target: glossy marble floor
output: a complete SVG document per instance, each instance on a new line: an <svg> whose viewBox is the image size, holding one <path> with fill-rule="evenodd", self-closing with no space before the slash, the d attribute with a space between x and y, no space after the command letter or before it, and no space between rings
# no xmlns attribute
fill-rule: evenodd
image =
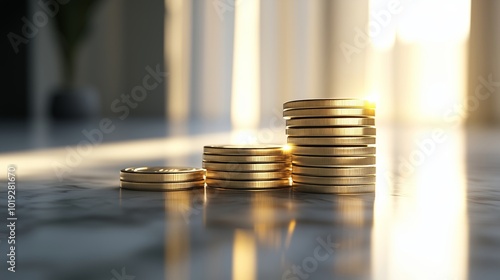
<svg viewBox="0 0 500 280"><path fill-rule="evenodd" d="M115 131L103 134L102 143L78 148L78 142L87 138L81 133L82 126L67 126L60 128L28 128L15 131L1 139L0 166L6 169L9 163L17 166L17 182L16 273L7 272L7 225L6 170L1 172L0 221L0 279L58 280L165 279L420 279L458 280L465 279L500 279L500 130L435 127L418 127L379 125L377 138L377 194L349 195L333 195L298 193L288 190L254 192L205 190L160 193L120 190L118 172L121 168L140 165L188 165L201 166L202 145L263 140L280 143L285 142L284 129L266 128L259 132L224 132L223 128L204 129L200 128L166 127L162 122L137 123L116 125ZM90 124L86 128L90 132L94 127Z"/></svg>

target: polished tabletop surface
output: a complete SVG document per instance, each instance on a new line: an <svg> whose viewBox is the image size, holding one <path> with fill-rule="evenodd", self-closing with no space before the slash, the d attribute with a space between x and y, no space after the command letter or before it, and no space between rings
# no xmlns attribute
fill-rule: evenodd
<svg viewBox="0 0 500 280"><path fill-rule="evenodd" d="M82 126L70 126L20 129L3 138L0 154L2 188L0 194L0 279L94 279L149 279L432 279L449 280L472 279L500 279L500 130L451 128L432 126L379 125L377 132L377 189L376 194L340 195L299 193L289 189L255 192L212 189L170 192L145 192L119 189L119 170L124 167L150 165L201 166L202 145L250 142L285 143L284 130L265 128L259 131L241 131L225 132L223 128L203 129L165 126L160 122L139 122L117 125L112 133L102 133L102 140L91 124L85 127L97 142L86 146ZM16 273L7 272L8 236L6 176L8 164L16 165Z"/></svg>

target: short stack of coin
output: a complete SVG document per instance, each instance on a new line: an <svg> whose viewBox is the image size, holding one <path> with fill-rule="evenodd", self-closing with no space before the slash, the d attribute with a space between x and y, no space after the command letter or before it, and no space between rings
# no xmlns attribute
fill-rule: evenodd
<svg viewBox="0 0 500 280"><path fill-rule="evenodd" d="M288 152L283 146L271 145L224 145L220 146L204 146L203 167L207 170L206 181L208 187L231 189L243 189L252 190L282 188L290 186L290 156Z"/></svg>
<svg viewBox="0 0 500 280"><path fill-rule="evenodd" d="M374 145L376 141L375 116L375 108L374 104L364 100L356 99L309 99L286 102L283 106L286 123L287 143L291 147L292 161L292 174L293 188L297 191L323 193L352 193L371 192L375 191L376 151Z"/></svg>
<svg viewBox="0 0 500 280"><path fill-rule="evenodd" d="M120 172L120 187L124 189L151 191L165 191L186 190L199 188L203 188L205 184L205 170L197 168L163 167L132 167L123 169Z"/></svg>

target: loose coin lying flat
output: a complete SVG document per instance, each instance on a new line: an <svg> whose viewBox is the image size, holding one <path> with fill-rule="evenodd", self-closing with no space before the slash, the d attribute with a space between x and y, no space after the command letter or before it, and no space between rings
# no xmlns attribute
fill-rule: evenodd
<svg viewBox="0 0 500 280"><path fill-rule="evenodd" d="M286 134L290 136L305 137L312 137L319 136L317 137L327 136L331 136L335 137L342 136L369 136L376 135L376 129L373 127L326 127L324 128L290 128L286 130Z"/></svg>
<svg viewBox="0 0 500 280"><path fill-rule="evenodd" d="M358 99L308 99L304 100L299 100L291 101L284 103L283 108L285 110L295 109L302 108L371 108L375 107L374 103L370 102L366 100Z"/></svg>
<svg viewBox="0 0 500 280"><path fill-rule="evenodd" d="M337 116L348 117L375 117L375 109L340 109L334 108L336 109L295 109L284 111L283 115L285 119L301 118L316 117L333 117Z"/></svg>
<svg viewBox="0 0 500 280"><path fill-rule="evenodd" d="M157 183L130 182L126 181L120 181L120 187L124 189L136 190L147 191L167 191L186 190L190 189L203 188L206 180L201 180L202 181L182 182Z"/></svg>
<svg viewBox="0 0 500 280"><path fill-rule="evenodd" d="M293 182L308 184L325 185L351 185L374 184L376 181L376 176L348 177L324 177L308 176L292 174L292 178Z"/></svg>
<svg viewBox="0 0 500 280"><path fill-rule="evenodd" d="M176 182L195 181L199 181L204 179L205 171L204 169L195 168L175 167L132 167L120 170L120 180L131 182Z"/></svg>
<svg viewBox="0 0 500 280"><path fill-rule="evenodd" d="M330 157L324 156L326 157L314 156L305 156L293 155L292 160L293 164L304 166L345 166L368 165L372 165L376 163L376 156L369 156L347 157Z"/></svg>
<svg viewBox="0 0 500 280"><path fill-rule="evenodd" d="M325 127L346 126L375 126L375 118L367 118L361 117L355 118L331 117L329 118L295 118L286 120L286 124L287 128L296 127Z"/></svg>
<svg viewBox="0 0 500 280"><path fill-rule="evenodd" d="M258 189L277 188L290 187L290 181L287 177L287 179L273 180L249 181L239 181L225 180L211 179L207 179L207 186L212 187L220 188L241 189Z"/></svg>
<svg viewBox="0 0 500 280"><path fill-rule="evenodd" d="M372 155L376 153L376 147L331 147L315 146L311 147L307 146L291 146L291 153L294 155L299 155L322 156L349 156L368 155Z"/></svg>
<svg viewBox="0 0 500 280"><path fill-rule="evenodd" d="M259 163L259 162L264 163L268 163L283 162L289 161L289 157L284 155L274 156L261 155L255 156L241 156L231 155L227 156L225 155L221 155L203 154L203 160L208 162L231 163L248 163L252 162Z"/></svg>
<svg viewBox="0 0 500 280"><path fill-rule="evenodd" d="M256 156L260 155L271 156L278 156L286 154L286 152L283 148L283 146L277 145L222 145L216 146L204 146L204 154L227 155L238 155L243 156L241 155Z"/></svg>
<svg viewBox="0 0 500 280"><path fill-rule="evenodd" d="M287 139L288 144L294 145L315 146L364 146L376 143L376 138L372 136L348 137L290 137L290 135Z"/></svg>
<svg viewBox="0 0 500 280"><path fill-rule="evenodd" d="M208 170L224 171L233 172L245 172L266 171L281 171L289 169L290 167L288 162L272 163L217 163L203 161L202 166Z"/></svg>
<svg viewBox="0 0 500 280"><path fill-rule="evenodd" d="M261 172L230 172L207 170L207 179L233 180L240 181L268 180L287 179L290 177L291 173L290 171L283 171Z"/></svg>
<svg viewBox="0 0 500 280"><path fill-rule="evenodd" d="M352 167L310 167L294 165L293 164L292 169L293 174L299 174L313 176L363 176L372 175L376 174L376 167L372 166Z"/></svg>
<svg viewBox="0 0 500 280"><path fill-rule="evenodd" d="M348 194L362 193L373 192L375 191L375 184L357 185L322 185L308 184L296 183L294 182L292 186L295 191L303 192L320 193Z"/></svg>

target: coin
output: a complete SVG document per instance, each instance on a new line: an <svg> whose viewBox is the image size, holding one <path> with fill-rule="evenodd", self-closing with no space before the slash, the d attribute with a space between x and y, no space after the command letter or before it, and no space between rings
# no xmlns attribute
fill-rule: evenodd
<svg viewBox="0 0 500 280"><path fill-rule="evenodd" d="M375 109L355 109L351 108L347 109L341 109L335 108L333 109L296 109L284 111L283 115L285 119L301 118L318 117L330 117L334 116L353 117L375 117Z"/></svg>
<svg viewBox="0 0 500 280"><path fill-rule="evenodd" d="M360 193L375 192L375 184L355 185L319 185L311 184L293 183L292 187L293 187L294 191L304 192L319 193L323 193L346 194L351 194Z"/></svg>
<svg viewBox="0 0 500 280"><path fill-rule="evenodd" d="M323 136L369 136L376 135L376 129L372 127L327 127L325 128L290 128L286 130L286 134L290 136L306 137Z"/></svg>
<svg viewBox="0 0 500 280"><path fill-rule="evenodd" d="M217 146L216 144L211 146L204 146L204 154L227 155L243 155L254 156L252 155L278 156L287 154L286 150L283 146L279 145L221 145Z"/></svg>
<svg viewBox="0 0 500 280"><path fill-rule="evenodd" d="M295 118L286 120L286 124L287 128L296 127L322 127L343 126L375 126L375 118L366 118L360 117L356 118L340 117L331 117L329 118Z"/></svg>
<svg viewBox="0 0 500 280"><path fill-rule="evenodd" d="M372 165L376 163L376 159L375 156L369 156L347 157L333 157L309 156L293 155L292 160L293 164L304 166L347 166L368 165Z"/></svg>
<svg viewBox="0 0 500 280"><path fill-rule="evenodd" d="M376 138L372 136L350 137L293 137L289 136L287 139L288 144L293 145L316 146L364 146L376 143Z"/></svg>
<svg viewBox="0 0 500 280"><path fill-rule="evenodd" d="M246 180L250 181L255 180L267 180L286 179L290 178L291 172L287 170L288 171L283 171L261 172L229 172L219 171L207 170L207 179L235 180L237 181L242 180Z"/></svg>
<svg viewBox="0 0 500 280"><path fill-rule="evenodd" d="M250 163L248 162L260 163L258 162L265 163L284 162L289 161L287 156L279 155L281 156L264 156L266 155L258 156L240 156L232 155L228 156L224 155L219 155L203 154L203 160L207 162L234 163Z"/></svg>
<svg viewBox="0 0 500 280"><path fill-rule="evenodd" d="M204 180L205 173L204 169L185 167L131 167L120 170L120 180L131 182L174 182L197 181Z"/></svg>
<svg viewBox="0 0 500 280"><path fill-rule="evenodd" d="M208 170L224 171L233 172L243 172L266 171L277 171L281 170L282 171L286 170L290 168L290 164L288 162L270 163L216 163L203 161L202 166Z"/></svg>
<svg viewBox="0 0 500 280"><path fill-rule="evenodd" d="M314 147L306 146L291 146L291 153L294 155L300 155L323 156L349 156L368 155L372 155L376 153L376 147L335 147L313 146Z"/></svg>
<svg viewBox="0 0 500 280"><path fill-rule="evenodd" d="M297 100L291 101L284 103L283 108L285 110L295 109L302 108L370 108L375 107L375 104L366 100L360 99L307 99L305 100Z"/></svg>
<svg viewBox="0 0 500 280"><path fill-rule="evenodd" d="M212 187L220 188L243 189L258 189L277 188L290 187L290 181L287 177L287 179L273 180L249 181L239 181L227 180L211 179L207 179L207 186Z"/></svg>
<svg viewBox="0 0 500 280"><path fill-rule="evenodd" d="M353 185L368 184L372 184L376 182L376 176L348 177L330 177L308 176L292 174L292 178L293 182L308 184L325 185Z"/></svg>
<svg viewBox="0 0 500 280"><path fill-rule="evenodd" d="M190 189L203 188L206 180L199 180L201 181L183 182L167 182L157 183L145 182L147 183L140 182L136 182L120 181L120 187L124 189L134 190L149 191L167 191L186 190Z"/></svg>
<svg viewBox="0 0 500 280"><path fill-rule="evenodd" d="M314 176L363 176L376 174L376 167L372 166L354 167L310 167L294 165L292 167L292 174L298 174Z"/></svg>

